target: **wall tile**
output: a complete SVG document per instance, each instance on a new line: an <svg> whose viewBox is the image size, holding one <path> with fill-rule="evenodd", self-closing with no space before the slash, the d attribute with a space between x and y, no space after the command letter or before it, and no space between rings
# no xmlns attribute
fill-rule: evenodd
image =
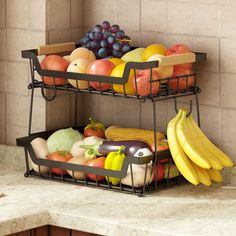
<svg viewBox="0 0 236 236"><path fill-rule="evenodd" d="M179 44L181 41L181 44L184 44L190 47L191 49L193 46L193 38L194 37L185 35L171 34L167 34L166 41L167 48L168 47L170 47L174 45L175 44Z"/></svg>
<svg viewBox="0 0 236 236"><path fill-rule="evenodd" d="M5 138L6 133L5 130L5 125L0 125L0 131L1 129L0 136L0 144L5 144L6 143Z"/></svg>
<svg viewBox="0 0 236 236"><path fill-rule="evenodd" d="M85 25L86 27L90 26L94 26L96 24L100 23L100 24L105 20L111 21L109 22L112 24L114 24L115 20L115 0L87 0L83 3L85 3Z"/></svg>
<svg viewBox="0 0 236 236"><path fill-rule="evenodd" d="M46 13L47 15L46 8L46 0L30 0L30 29L37 30L45 30L46 28Z"/></svg>
<svg viewBox="0 0 236 236"><path fill-rule="evenodd" d="M23 127L11 125L7 125L6 128L6 144L8 145L15 146L16 144L16 138L23 137L27 136L28 134L28 127Z"/></svg>
<svg viewBox="0 0 236 236"><path fill-rule="evenodd" d="M199 0L200 3L213 4L218 4L219 2L219 0Z"/></svg>
<svg viewBox="0 0 236 236"><path fill-rule="evenodd" d="M127 35L131 38L132 42L131 43L132 46L136 46L136 47L140 45L141 43L141 37L140 32L134 31L129 31L127 30L125 31Z"/></svg>
<svg viewBox="0 0 236 236"><path fill-rule="evenodd" d="M6 24L5 21L5 12L6 6L5 2L7 1L3 0L0 0L0 28L4 28Z"/></svg>
<svg viewBox="0 0 236 236"><path fill-rule="evenodd" d="M230 73L236 73L236 68L235 64L236 58L236 53L231 53L236 51L236 41L233 39L224 39L222 38L220 42L221 53L220 60L220 66L221 72Z"/></svg>
<svg viewBox="0 0 236 236"><path fill-rule="evenodd" d="M6 56L6 30L4 29L0 29L0 59L4 60Z"/></svg>
<svg viewBox="0 0 236 236"><path fill-rule="evenodd" d="M166 7L166 1L164 0L157 1L153 0L142 0L141 3L141 30L144 31L149 31L166 32L166 14L167 16Z"/></svg>
<svg viewBox="0 0 236 236"><path fill-rule="evenodd" d="M200 106L200 114L201 124L201 128L208 138L216 144L219 145L220 121L220 114L219 109L214 107L208 106Z"/></svg>
<svg viewBox="0 0 236 236"><path fill-rule="evenodd" d="M97 95L86 95L84 96L83 97L83 120L86 125L89 121L89 117L93 117L94 119L103 123L106 125L111 125L116 124L116 119L115 121L116 114L116 103L115 98L105 96ZM118 114L120 110L117 110Z"/></svg>
<svg viewBox="0 0 236 236"><path fill-rule="evenodd" d="M66 95L62 96L56 96L58 97L54 100L46 103L46 129L57 129L70 126L70 116L71 112L70 99L70 95Z"/></svg>
<svg viewBox="0 0 236 236"><path fill-rule="evenodd" d="M201 70L213 72L219 72L219 40L218 38L202 37L194 37L193 40L193 50L196 52L203 52L207 53L207 61L201 64L201 66L199 63L199 69Z"/></svg>
<svg viewBox="0 0 236 236"><path fill-rule="evenodd" d="M5 114L6 107L5 103L6 99L5 100L5 95L4 93L0 93L0 124L1 126L5 125L6 121L5 118L5 116L6 112Z"/></svg>
<svg viewBox="0 0 236 236"><path fill-rule="evenodd" d="M46 126L46 119L45 121L46 113L46 101L41 97L34 97L33 109L32 126L33 127L36 129L38 129L45 130ZM30 103L30 96L29 98L29 105Z"/></svg>
<svg viewBox="0 0 236 236"><path fill-rule="evenodd" d="M153 103L151 102L141 103L141 127L145 129L153 129ZM166 125L167 119L167 103L165 102L157 102L156 105L156 122L157 130L161 132L166 133L166 129L167 123Z"/></svg>
<svg viewBox="0 0 236 236"><path fill-rule="evenodd" d="M40 45L45 45L46 43L46 35L45 31L30 31L29 40L29 47L31 48L35 48Z"/></svg>
<svg viewBox="0 0 236 236"><path fill-rule="evenodd" d="M21 30L7 30L7 59L9 60L20 61L18 60L25 61L25 59L22 59L21 56L21 50L28 49L29 47L29 34L27 31Z"/></svg>
<svg viewBox="0 0 236 236"><path fill-rule="evenodd" d="M123 127L136 127L136 128L140 127L140 104L137 100L133 100L129 99L120 98L116 100L116 120L115 125L119 125Z"/></svg>
<svg viewBox="0 0 236 236"><path fill-rule="evenodd" d="M235 12L236 8L236 5L232 6L233 5L224 5L220 7L220 36L228 37L233 38L231 37L235 38L236 36L236 16Z"/></svg>
<svg viewBox="0 0 236 236"><path fill-rule="evenodd" d="M220 5L234 5L235 4L235 0L219 0Z"/></svg>
<svg viewBox="0 0 236 236"><path fill-rule="evenodd" d="M10 94L7 94L6 101L6 121L7 125L21 126L27 127L28 123L29 112L29 108L28 97L26 96Z"/></svg>
<svg viewBox="0 0 236 236"><path fill-rule="evenodd" d="M82 27L78 28L75 28L71 30L71 40L74 42L79 42L82 37L83 37L84 33L84 28Z"/></svg>
<svg viewBox="0 0 236 236"><path fill-rule="evenodd" d="M85 105L84 106L86 98L83 97L86 97L86 94L77 94L77 117L76 124L75 121L75 110L76 112L75 105L75 96L76 94L71 94L70 98L71 100L71 124L74 126L82 126L88 123L86 118L86 122L84 116L85 113L85 109L87 109ZM86 113L87 115L87 112Z"/></svg>
<svg viewBox="0 0 236 236"><path fill-rule="evenodd" d="M172 2L176 2L189 3L193 3L197 1L195 0L168 0L167 1Z"/></svg>
<svg viewBox="0 0 236 236"><path fill-rule="evenodd" d="M6 3L6 24L8 28L10 28L27 29L29 24L29 20L28 22L29 16L29 7L28 9L29 0L7 0Z"/></svg>
<svg viewBox="0 0 236 236"><path fill-rule="evenodd" d="M6 73L5 68L5 63L4 61L0 61L0 92L4 92L5 90L5 73L6 75L5 71Z"/></svg>
<svg viewBox="0 0 236 236"><path fill-rule="evenodd" d="M83 27L84 25L84 0L71 0L71 26L72 28Z"/></svg>
<svg viewBox="0 0 236 236"><path fill-rule="evenodd" d="M58 0L49 0L49 6L47 15L49 24L49 29L66 29L70 28L70 1L66 0L60 0L60 3L58 3Z"/></svg>
<svg viewBox="0 0 236 236"><path fill-rule="evenodd" d="M197 78L198 84L202 91L199 96L200 105L201 104L208 105L219 106L220 97L219 92L220 87L219 83L220 83L219 75L218 73L206 72L200 71Z"/></svg>
<svg viewBox="0 0 236 236"><path fill-rule="evenodd" d="M167 32L171 33L175 33L192 34L192 30L193 26L192 27L193 19L193 13L194 5L189 3L171 2L168 1L167 4Z"/></svg>
<svg viewBox="0 0 236 236"><path fill-rule="evenodd" d="M49 34L49 42L47 43L57 43L70 42L71 40L71 30L59 30L57 31L50 31Z"/></svg>
<svg viewBox="0 0 236 236"><path fill-rule="evenodd" d="M201 4L199 4L194 7L193 30L194 34L199 35L218 36L219 32L219 6L217 5Z"/></svg>
<svg viewBox="0 0 236 236"><path fill-rule="evenodd" d="M221 127L220 145L225 152L231 157L234 162L236 162L236 149L234 148L236 145L236 118L235 120L236 115L236 111L234 110L230 110L222 109L220 112L220 125L221 123L220 129Z"/></svg>
<svg viewBox="0 0 236 236"><path fill-rule="evenodd" d="M23 95L28 95L28 91L27 87L28 83L28 64L23 63L11 62L7 62L6 65L6 92L11 93Z"/></svg>
<svg viewBox="0 0 236 236"><path fill-rule="evenodd" d="M149 45L149 44L158 43L165 45L166 45L166 35L162 33L154 32L144 32L140 33L142 34L142 46L145 47Z"/></svg>
<svg viewBox="0 0 236 236"><path fill-rule="evenodd" d="M236 93L235 95L236 87L236 74L223 74L222 72L221 77L221 106L225 108L236 108Z"/></svg>
<svg viewBox="0 0 236 236"><path fill-rule="evenodd" d="M129 1L128 5L126 0L116 0L116 22L121 28L125 30L138 31L140 30L140 1L142 0L129 0ZM130 15L131 13L132 15L132 16Z"/></svg>
<svg viewBox="0 0 236 236"><path fill-rule="evenodd" d="M222 5L228 4L232 1L235 1L233 0L219 0L219 4Z"/></svg>

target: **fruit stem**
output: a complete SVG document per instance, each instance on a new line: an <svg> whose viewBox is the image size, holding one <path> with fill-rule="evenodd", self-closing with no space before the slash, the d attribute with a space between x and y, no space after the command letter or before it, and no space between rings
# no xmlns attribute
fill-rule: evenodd
<svg viewBox="0 0 236 236"><path fill-rule="evenodd" d="M86 144L88 145L79 145L80 148L87 149L87 150L92 149L96 146L94 145L90 145Z"/></svg>
<svg viewBox="0 0 236 236"><path fill-rule="evenodd" d="M121 155L122 154L122 150L126 147L124 145L120 146L120 147L117 152L117 155Z"/></svg>
<svg viewBox="0 0 236 236"><path fill-rule="evenodd" d="M96 130L96 128L94 120L90 117L89 116L89 120L92 126L92 129L95 130Z"/></svg>

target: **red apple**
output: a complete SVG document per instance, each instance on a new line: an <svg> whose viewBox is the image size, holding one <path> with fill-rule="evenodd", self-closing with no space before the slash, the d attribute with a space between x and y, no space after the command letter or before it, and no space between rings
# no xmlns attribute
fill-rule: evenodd
<svg viewBox="0 0 236 236"><path fill-rule="evenodd" d="M89 64L87 68L87 72L88 74L99 75L110 76L110 75L112 71L115 66L113 63L107 60L95 60ZM109 83L101 83L101 86L99 82L90 82L89 84L95 89L99 91L104 91L109 89L110 87L111 89L111 84Z"/></svg>
<svg viewBox="0 0 236 236"><path fill-rule="evenodd" d="M136 74L137 90L138 95L142 96L146 96L150 95L151 88L150 90L151 71L150 69L146 69L144 70L137 70ZM157 94L159 90L159 82L156 82L152 83L152 94ZM160 79L156 70L153 70L152 73L152 81L156 81ZM133 88L136 92L136 87L135 78L134 76L132 83Z"/></svg>
<svg viewBox="0 0 236 236"><path fill-rule="evenodd" d="M165 166L161 164L154 166L153 173L153 181L156 181L156 178L158 182L159 181L163 179L165 174ZM158 170L158 174L157 172Z"/></svg>
<svg viewBox="0 0 236 236"><path fill-rule="evenodd" d="M62 71L66 71L68 66L69 66L69 62L67 60L60 56L56 55L49 55L44 58L41 63L41 68L44 70L49 70ZM63 78L55 78L55 84L54 82L54 78L52 77L45 76L41 78L43 80L45 84L50 85L64 85L66 82L67 81Z"/></svg>
<svg viewBox="0 0 236 236"><path fill-rule="evenodd" d="M88 161L86 164L88 166L100 168L104 168L105 160L107 158L103 157L98 157L100 158L93 159ZM96 181L96 175L91 173L89 173L88 172L87 177L90 179L94 181ZM105 176L97 176L97 180L100 181L104 180L105 178Z"/></svg>
<svg viewBox="0 0 236 236"><path fill-rule="evenodd" d="M167 50L166 55L166 56L173 55L188 53L191 53L192 51L189 47L183 44L177 44L171 47L171 48ZM182 68L191 69L193 64L194 63L186 63L184 64L174 65L174 69L177 69L181 67Z"/></svg>
<svg viewBox="0 0 236 236"><path fill-rule="evenodd" d="M178 90L176 89L183 90L181 89L191 88L194 84L194 82L195 76L188 76L187 78L185 77L178 78L169 80L169 87L174 90ZM181 76L190 74L194 74L193 73L192 69L180 68L182 67L175 69L174 70L172 77ZM188 77L188 83L186 87L187 79ZM178 79L179 81L179 86L178 83Z"/></svg>

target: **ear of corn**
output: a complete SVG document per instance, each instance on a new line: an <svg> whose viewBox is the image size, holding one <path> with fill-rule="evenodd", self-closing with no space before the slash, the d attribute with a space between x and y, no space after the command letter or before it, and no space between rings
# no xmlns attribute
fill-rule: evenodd
<svg viewBox="0 0 236 236"><path fill-rule="evenodd" d="M105 130L105 135L107 139L114 140L138 140L143 141L151 145L154 143L154 132L153 130L149 130L134 128L125 128L113 126L110 127ZM159 141L165 138L164 134L160 133L161 132L156 132L156 137L158 142Z"/></svg>

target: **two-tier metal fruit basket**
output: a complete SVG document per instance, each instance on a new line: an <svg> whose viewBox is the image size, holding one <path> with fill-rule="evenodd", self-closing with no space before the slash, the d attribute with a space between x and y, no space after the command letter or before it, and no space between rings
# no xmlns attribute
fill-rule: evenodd
<svg viewBox="0 0 236 236"><path fill-rule="evenodd" d="M146 157L139 157L127 156L123 163L121 171L116 171L112 170L55 161L37 158L37 157L32 147L31 142L34 138L39 137L46 139L55 131L45 131L37 133L31 133L31 128L33 112L34 96L35 89L40 89L42 95L47 102L57 98L57 91L67 91L75 94L77 102L78 94L82 93L91 94L99 94L105 96L109 99L109 96L128 99L134 99L138 102L151 102L153 107L153 131L155 148L157 151L156 144L157 139L156 134L157 128L156 123L157 115L156 102L164 100L174 100L175 108L177 111L177 99L181 97L192 96L196 99L197 116L199 125L200 125L198 94L201 90L197 85L197 64L206 61L206 53L189 53L163 57L160 61L142 62L127 62L125 68L122 78L117 79L117 77L105 76L46 70L42 70L38 57L42 55L56 54L65 55L69 53L79 46L74 43L66 43L64 44L59 44L42 46L36 49L22 51L22 57L29 60L31 76L31 83L27 86L31 93L31 98L29 118L29 132L27 137L17 138L17 145L24 147L26 168L25 176L35 177L44 179L64 182L116 191L136 194L140 196L148 192L154 191L181 183L183 179L181 175L174 178L169 178L170 167L168 171L167 178L160 181L155 180L151 183L147 181L147 174L148 166L153 166L152 171L158 172L158 168L153 168L163 160L168 160L169 167L172 164L172 159L169 151L160 151ZM159 67L181 64L186 63L193 63L193 73L159 80L153 80L150 75L150 94L147 96L139 96L137 89L137 83L135 80L136 88L136 94L132 95L126 93L125 84L128 82L130 71L134 70L134 79L137 80L136 76L137 70L150 70L152 76L152 70ZM92 181L85 177L83 180L79 180L74 177L74 171L83 171L85 174L90 173L122 179L126 176L128 168L131 170L131 187L123 184L113 185L105 181ZM100 83L108 83L112 84L111 89L104 91L98 91L90 87L86 89L79 89L78 83L81 80L90 82L95 81ZM134 165L145 165L144 183L143 186L135 187L133 183L133 174L132 170ZM46 85L42 80L36 80L35 73L37 73L41 76L49 76L54 78L54 85ZM51 168L55 167L72 171L73 175L60 175L52 174ZM123 93L118 93L112 88L116 83L123 86ZM39 173L30 168L29 158L39 167ZM74 127L80 127L77 123L78 110L76 101L75 108ZM55 78L65 78L65 84L58 86L55 83ZM154 83L159 83L159 90L157 94L152 94ZM47 166L51 169L45 174L40 171L40 166ZM179 85L181 79L185 81L186 85L183 90ZM176 85L174 89L170 87L170 83L175 79ZM68 79L75 81L76 86L67 83ZM77 129L82 131L82 127ZM51 91L49 94L45 91Z"/></svg>

